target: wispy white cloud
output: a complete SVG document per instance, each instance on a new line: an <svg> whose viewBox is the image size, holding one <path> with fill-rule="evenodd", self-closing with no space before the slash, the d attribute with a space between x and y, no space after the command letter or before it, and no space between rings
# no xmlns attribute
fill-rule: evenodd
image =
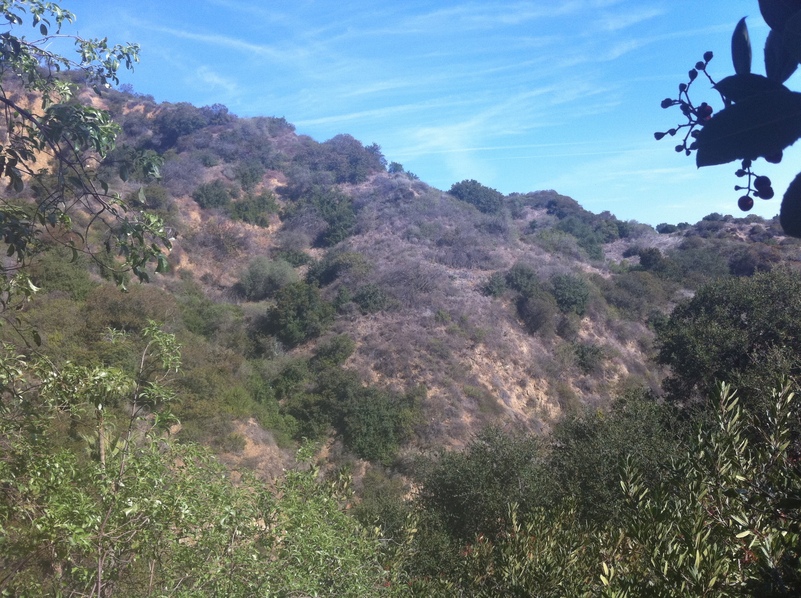
<svg viewBox="0 0 801 598"><path fill-rule="evenodd" d="M200 84L208 91L212 93L221 92L229 97L238 96L241 92L241 86L233 79L222 75L207 66L201 66L195 70L192 79L192 84Z"/></svg>
<svg viewBox="0 0 801 598"><path fill-rule="evenodd" d="M602 14L598 19L594 21L594 25L603 31L607 32L614 33L652 19L663 16L667 10L660 7L654 6L640 6L642 7L630 8L624 11Z"/></svg>

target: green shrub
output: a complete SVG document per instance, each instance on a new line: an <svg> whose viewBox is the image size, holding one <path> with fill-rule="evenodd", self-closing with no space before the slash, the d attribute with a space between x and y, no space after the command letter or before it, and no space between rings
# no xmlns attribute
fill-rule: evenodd
<svg viewBox="0 0 801 598"><path fill-rule="evenodd" d="M309 264L313 261L313 258L304 251L295 249L280 249L275 252L275 257L288 263L294 267L298 267Z"/></svg>
<svg viewBox="0 0 801 598"><path fill-rule="evenodd" d="M505 276L505 282L508 287L520 293L524 296L530 296L540 289L539 280L536 273L533 268L525 264L519 263L509 269Z"/></svg>
<svg viewBox="0 0 801 598"><path fill-rule="evenodd" d="M294 347L322 334L332 322L334 317L334 309L330 304L323 300L317 287L303 282L294 282L283 287L276 294L276 305L267 312L267 330L288 347Z"/></svg>
<svg viewBox="0 0 801 598"><path fill-rule="evenodd" d="M576 358L576 362L582 372L588 375L598 373L604 361L604 349L598 345L587 343L575 343L573 347Z"/></svg>
<svg viewBox="0 0 801 598"><path fill-rule="evenodd" d="M251 191L260 183L265 172L265 169L261 162L253 159L238 163L235 169L235 175L241 186L244 191Z"/></svg>
<svg viewBox="0 0 801 598"><path fill-rule="evenodd" d="M493 538L506 527L509 503L516 503L525 508L532 508L540 502L540 446L537 437L505 432L496 427L487 427L470 441L464 452L451 451L443 452L434 459L421 463L416 472L419 484L418 501L426 509L436 514L451 537L470 542L480 533Z"/></svg>
<svg viewBox="0 0 801 598"><path fill-rule="evenodd" d="M353 297L353 302L357 304L363 313L374 313L379 312L387 308L391 302L390 298L384 290L376 284L369 283L359 288Z"/></svg>
<svg viewBox="0 0 801 598"><path fill-rule="evenodd" d="M246 269L242 274L239 283L242 292L249 301L258 301L272 297L282 288L291 283L298 282L299 278L293 267L288 263L282 260L271 260L262 256L257 256L251 260Z"/></svg>
<svg viewBox="0 0 801 598"><path fill-rule="evenodd" d="M356 252L348 251L330 250L322 260L311 265L307 271L306 280L311 283L327 286L345 274L349 274L357 277L367 273L371 269L371 265L363 254Z"/></svg>
<svg viewBox="0 0 801 598"><path fill-rule="evenodd" d="M274 214L278 212L278 206L272 193L267 192L263 192L256 196L248 194L244 198L227 205L229 214L232 219L241 221L263 227L268 227L270 223L270 214Z"/></svg>
<svg viewBox="0 0 801 598"><path fill-rule="evenodd" d="M322 371L342 365L354 352L356 345L352 338L345 334L337 335L322 343L316 349L315 354L310 362L311 367L318 371Z"/></svg>
<svg viewBox="0 0 801 598"><path fill-rule="evenodd" d="M539 292L531 296L519 299L517 303L517 311L529 333L534 334L539 334L546 336L553 333L557 324L558 314L558 308L552 296L543 292Z"/></svg>
<svg viewBox="0 0 801 598"><path fill-rule="evenodd" d="M507 285L506 276L500 272L494 272L484 284L481 289L483 294L496 298L501 296L507 291Z"/></svg>
<svg viewBox="0 0 801 598"><path fill-rule="evenodd" d="M222 181L218 179L208 183L201 184L193 193L192 197L201 208L223 208L227 207L233 197L228 186Z"/></svg>
<svg viewBox="0 0 801 598"><path fill-rule="evenodd" d="M71 254L66 249L54 248L38 257L31 266L29 275L33 283L41 288L43 292L58 291L65 292L73 299L77 301L83 301L97 284L92 281L87 270L88 260L79 255L75 261L70 261Z"/></svg>
<svg viewBox="0 0 801 598"><path fill-rule="evenodd" d="M448 192L460 200L475 206L480 212L491 214L499 213L503 207L504 196L496 190L485 186L475 180L464 180L460 182L453 184Z"/></svg>
<svg viewBox="0 0 801 598"><path fill-rule="evenodd" d="M801 371L801 280L796 272L779 269L747 278L723 279L709 284L698 290L694 297L679 304L672 313L667 324L657 329L658 359L661 364L670 366L672 372L665 382L671 400L686 401L694 397L704 399L713 392L718 381L729 381L737 385L744 404L763 396L784 376L798 376Z"/></svg>
<svg viewBox="0 0 801 598"><path fill-rule="evenodd" d="M551 279L551 292L560 310L564 313L575 313L581 316L584 314L590 294L590 289L588 283L583 279L577 276L570 274L555 275Z"/></svg>

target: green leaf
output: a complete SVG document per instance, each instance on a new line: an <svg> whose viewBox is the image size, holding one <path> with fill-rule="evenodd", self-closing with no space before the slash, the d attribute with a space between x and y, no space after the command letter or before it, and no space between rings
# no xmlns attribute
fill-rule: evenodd
<svg viewBox="0 0 801 598"><path fill-rule="evenodd" d="M751 72L752 53L749 35L745 16L738 23L733 34L731 43L732 51L732 58L735 71L738 74L747 74Z"/></svg>
<svg viewBox="0 0 801 598"><path fill-rule="evenodd" d="M129 177L129 168L127 164L122 164L119 169L119 174L120 178L124 181L127 181Z"/></svg>
<svg viewBox="0 0 801 598"><path fill-rule="evenodd" d="M42 342L41 336L40 336L39 332L35 329L34 328L31 332L34 343L38 346L41 346Z"/></svg>
<svg viewBox="0 0 801 598"><path fill-rule="evenodd" d="M740 159L753 159L774 155L791 145L801 136L801 94L783 89L749 97L716 113L710 121L701 129L697 138L697 146L696 163L698 167L727 163Z"/></svg>
<svg viewBox="0 0 801 598"><path fill-rule="evenodd" d="M48 32L46 25L40 23L39 30L42 36L47 36Z"/></svg>

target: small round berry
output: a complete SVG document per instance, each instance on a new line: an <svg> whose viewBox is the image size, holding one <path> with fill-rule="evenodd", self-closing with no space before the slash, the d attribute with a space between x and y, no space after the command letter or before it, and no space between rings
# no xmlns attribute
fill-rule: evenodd
<svg viewBox="0 0 801 598"><path fill-rule="evenodd" d="M708 63L712 60L714 55L712 51L708 51L704 53L703 57L704 61Z"/></svg>
<svg viewBox="0 0 801 598"><path fill-rule="evenodd" d="M753 185L756 190L760 191L771 186L771 181L769 177L765 176L757 176L754 180Z"/></svg>
<svg viewBox="0 0 801 598"><path fill-rule="evenodd" d="M741 197L740 197L738 201L738 205L739 209L745 212L749 211L753 208L754 202L750 196L746 195Z"/></svg>
<svg viewBox="0 0 801 598"><path fill-rule="evenodd" d="M674 148L676 152L680 152L684 150L684 146L682 145L678 145Z"/></svg>
<svg viewBox="0 0 801 598"><path fill-rule="evenodd" d="M704 70L705 68L705 63L701 61L700 61L696 63L695 68L698 70Z"/></svg>
<svg viewBox="0 0 801 598"><path fill-rule="evenodd" d="M686 91L687 89L687 84L683 83L682 82L679 86L679 91L682 93Z"/></svg>
<svg viewBox="0 0 801 598"><path fill-rule="evenodd" d="M765 160L770 163L777 164L781 162L783 155L782 151L778 151L777 153L766 156L765 155Z"/></svg>
<svg viewBox="0 0 801 598"><path fill-rule="evenodd" d="M742 177L746 175L746 171L742 169L738 169L735 173L735 176L740 177Z"/></svg>
<svg viewBox="0 0 801 598"><path fill-rule="evenodd" d="M693 69L691 69L688 73L689 80L692 82L693 81L697 78L698 74L697 70Z"/></svg>
<svg viewBox="0 0 801 598"><path fill-rule="evenodd" d="M654 136L657 141L662 139L665 135L665 133L663 132L656 132L655 131Z"/></svg>
<svg viewBox="0 0 801 598"><path fill-rule="evenodd" d="M665 98L661 103L661 107L664 109L671 107L673 104L673 100L670 98Z"/></svg>
<svg viewBox="0 0 801 598"><path fill-rule="evenodd" d="M756 195L763 200L768 200L773 198L775 194L774 190L771 186L766 187L758 190Z"/></svg>
<svg viewBox="0 0 801 598"><path fill-rule="evenodd" d="M750 168L752 164L752 160L750 159L744 159L742 162L742 168L747 170L748 169Z"/></svg>

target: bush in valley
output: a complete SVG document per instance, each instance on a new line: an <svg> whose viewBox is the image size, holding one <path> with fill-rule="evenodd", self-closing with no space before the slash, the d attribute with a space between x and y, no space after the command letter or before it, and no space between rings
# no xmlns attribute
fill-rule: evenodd
<svg viewBox="0 0 801 598"><path fill-rule="evenodd" d="M193 192L192 197L201 208L226 208L229 204L234 196L233 190L220 179L216 179L208 183L203 183Z"/></svg>
<svg viewBox="0 0 801 598"><path fill-rule="evenodd" d="M341 428L345 445L361 458L386 464L390 463L400 447L412 435L412 427L416 419L420 396L413 392L402 395L374 388L361 388L341 403Z"/></svg>
<svg viewBox="0 0 801 598"><path fill-rule="evenodd" d="M603 236L590 224L576 217L571 216L559 221L554 229L571 235L576 238L578 244L587 254L590 259L599 260L603 258L603 250L601 246L604 241Z"/></svg>
<svg viewBox="0 0 801 598"><path fill-rule="evenodd" d="M534 334L539 334L545 336L552 334L555 330L558 321L559 309L552 295L544 291L540 291L529 296L524 296L519 299L517 303L517 311L525 326L529 333Z"/></svg>
<svg viewBox="0 0 801 598"><path fill-rule="evenodd" d="M288 347L294 347L322 334L332 322L334 317L334 309L329 303L323 300L317 287L303 282L295 282L286 285L275 294L275 306L267 312L266 321L266 331L275 336Z"/></svg>
<svg viewBox="0 0 801 598"><path fill-rule="evenodd" d="M603 347L595 344L585 343L575 343L573 347L578 367L585 375L591 375L599 372L603 363L605 353Z"/></svg>
<svg viewBox="0 0 801 598"><path fill-rule="evenodd" d="M737 276L751 276L759 272L768 272L778 265L782 260L781 256L776 248L760 243L755 243L739 249L734 252L729 259L729 270L732 275Z"/></svg>
<svg viewBox="0 0 801 598"><path fill-rule="evenodd" d="M729 381L737 386L744 402L749 402L763 396L785 376L797 376L801 371L801 280L796 272L785 269L775 269L770 272L758 273L751 277L724 278L701 287L692 298L681 303L673 310L667 323L657 329L658 362L670 366L671 372L664 384L672 401L681 401L709 397L718 381Z"/></svg>
<svg viewBox="0 0 801 598"><path fill-rule="evenodd" d="M226 205L228 213L233 220L237 220L267 228L270 224L270 215L278 213L279 209L273 194L265 191L257 195L248 194L243 198Z"/></svg>
<svg viewBox="0 0 801 598"><path fill-rule="evenodd" d="M364 255L360 253L336 249L328 252L322 260L312 263L307 271L306 280L311 283L317 284L323 287L346 275L350 278L359 278L368 273L372 267L370 263Z"/></svg>
<svg viewBox="0 0 801 598"><path fill-rule="evenodd" d="M380 312L388 308L392 302L391 297L378 285L372 283L368 283L360 287L353 296L352 301L358 305L363 314Z"/></svg>
<svg viewBox="0 0 801 598"><path fill-rule="evenodd" d="M505 283L510 288L525 296L531 295L538 291L541 287L538 277L535 271L531 266L521 263L517 263L508 270L505 276Z"/></svg>
<svg viewBox="0 0 801 598"><path fill-rule="evenodd" d="M541 503L541 448L539 440L534 436L507 433L496 427L487 427L470 441L464 452L448 451L420 464L416 475L419 488L417 501L427 510L436 515L449 535L458 540L470 542L480 533L492 539L508 525L508 504L515 503L526 509Z"/></svg>
<svg viewBox="0 0 801 598"><path fill-rule="evenodd" d="M272 297L282 288L299 280L298 274L290 264L280 259L274 261L260 255L252 259L241 276L238 285L246 299L250 301L258 301Z"/></svg>
<svg viewBox="0 0 801 598"><path fill-rule="evenodd" d="M345 334L341 334L332 337L319 344L310 363L313 370L320 372L340 366L352 355L356 347L355 343L351 337Z"/></svg>
<svg viewBox="0 0 801 598"><path fill-rule="evenodd" d="M251 192L260 183L265 172L265 169L261 162L251 158L237 164L235 168L235 176L244 191Z"/></svg>
<svg viewBox="0 0 801 598"><path fill-rule="evenodd" d="M481 289L483 294L492 297L500 297L506 292L507 288L506 274L499 272L494 272L484 284Z"/></svg>
<svg viewBox="0 0 801 598"><path fill-rule="evenodd" d="M274 253L275 258L285 261L294 267L298 267L306 265L312 262L313 258L306 252L298 249L277 249Z"/></svg>
<svg viewBox="0 0 801 598"><path fill-rule="evenodd" d="M607 303L618 309L622 316L634 320L643 320L654 306L660 306L666 303L672 284L660 279L650 272L634 270L622 273L610 279L598 277L595 281Z"/></svg>
<svg viewBox="0 0 801 598"><path fill-rule="evenodd" d="M31 265L29 274L32 282L44 292L60 291L66 293L75 301L83 301L98 284L92 281L88 269L88 260L80 256L76 260L71 260L71 253L63 248L55 247L49 251L43 254Z"/></svg>

